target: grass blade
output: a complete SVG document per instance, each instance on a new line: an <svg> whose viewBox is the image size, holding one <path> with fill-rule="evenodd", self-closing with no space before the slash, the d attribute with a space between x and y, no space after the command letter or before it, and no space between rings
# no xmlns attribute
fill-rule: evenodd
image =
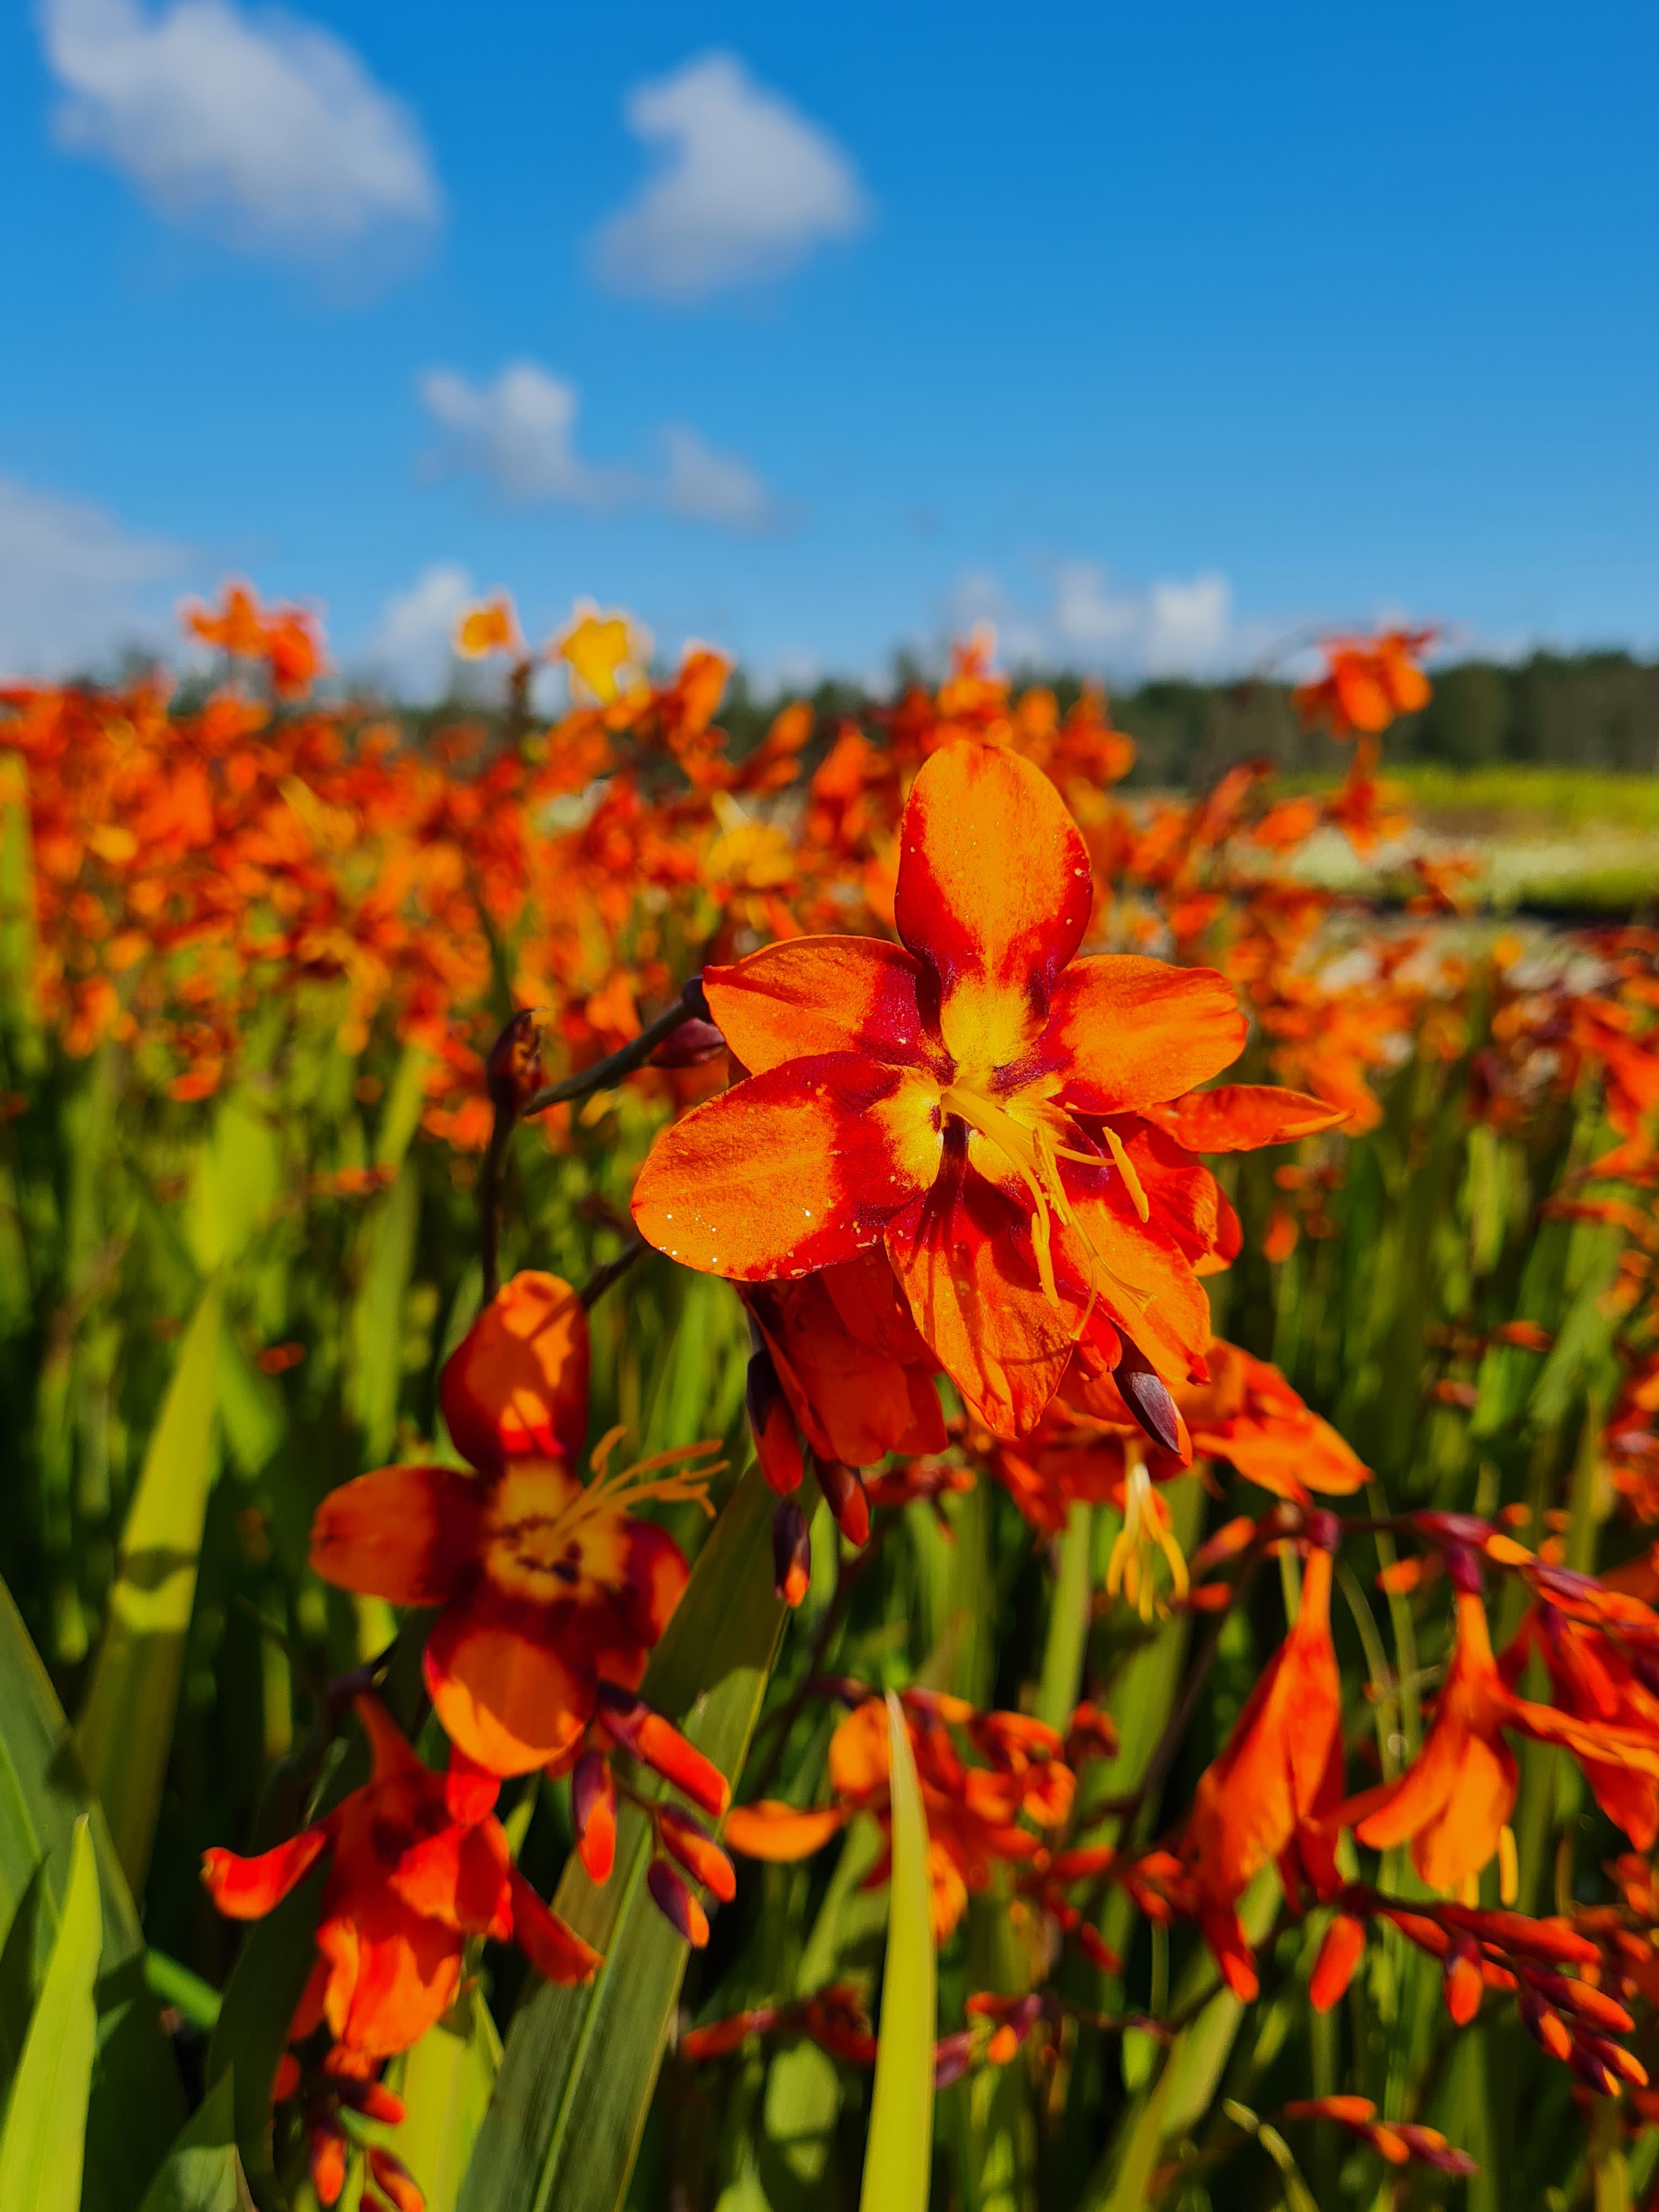
<svg viewBox="0 0 1659 2212"><path fill-rule="evenodd" d="M98 1874L88 1822L84 1815L76 1826L62 1917L12 2086L0 2143L0 2203L9 2212L72 2212L81 2201L88 2105L98 2027L94 1989L102 1942Z"/></svg>
<svg viewBox="0 0 1659 2212"><path fill-rule="evenodd" d="M221 1331L220 1292L212 1284L204 1294L185 1336L129 1510L105 1629L76 1729L77 1747L88 1778L102 1802L122 1867L136 1896L143 1891L171 1745L209 1493L216 1469L216 1405Z"/></svg>
<svg viewBox="0 0 1659 2212"><path fill-rule="evenodd" d="M871 2120L860 2199L860 2212L927 2212L933 2138L933 2047L936 2018L936 1962L932 1930L927 1824L907 1727L896 1695L888 1692L893 1844L888 1941Z"/></svg>
<svg viewBox="0 0 1659 2212"><path fill-rule="evenodd" d="M219 2079L179 2136L145 2195L139 2212L252 2212L252 2203L235 2145L234 2081L228 2072Z"/></svg>

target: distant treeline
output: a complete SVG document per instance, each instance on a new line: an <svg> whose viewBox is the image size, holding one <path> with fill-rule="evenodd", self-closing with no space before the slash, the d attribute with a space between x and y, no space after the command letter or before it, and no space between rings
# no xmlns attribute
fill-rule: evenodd
<svg viewBox="0 0 1659 2212"><path fill-rule="evenodd" d="M1425 711L1395 723L1384 739L1385 760L1434 762L1455 768L1511 763L1650 775L1659 773L1659 665L1642 663L1622 651L1570 655L1540 653L1518 664L1468 661L1433 670L1434 696ZM1322 732L1303 730L1285 684L1254 680L1215 684L1164 679L1110 693L1113 720L1138 742L1134 783L1199 787L1237 760L1266 756L1290 770L1336 769L1341 753ZM761 734L774 707L752 696L740 673L720 717L740 744ZM822 717L859 716L871 702L855 688L831 682L812 695ZM1066 708L1082 687L1076 676L1034 673L1019 680L1049 684Z"/></svg>

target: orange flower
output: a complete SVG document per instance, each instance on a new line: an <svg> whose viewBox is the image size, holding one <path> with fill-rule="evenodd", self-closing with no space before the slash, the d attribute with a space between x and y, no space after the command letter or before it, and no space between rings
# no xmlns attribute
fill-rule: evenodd
<svg viewBox="0 0 1659 2212"><path fill-rule="evenodd" d="M1332 639L1324 647L1328 668L1323 678L1297 689L1292 699L1305 724L1323 720L1334 738L1382 732L1399 714L1419 711L1428 703L1431 686L1414 659L1434 640L1435 630L1429 629L1416 631L1390 630L1372 640Z"/></svg>
<svg viewBox="0 0 1659 2212"><path fill-rule="evenodd" d="M514 1278L479 1317L446 1367L441 1395L451 1433L477 1473L439 1465L383 1468L344 1485L324 1500L313 1522L312 1566L326 1580L400 1604L442 1607L425 1646L424 1671L432 1701L451 1740L484 1770L502 1776L569 1764L595 1714L603 1685L632 1692L688 1580L684 1555L664 1529L633 1517L632 1508L653 1498L704 1498L704 1474L668 1471L689 1452L677 1449L612 1474L606 1470L616 1433L595 1449L592 1480L584 1486L575 1465L586 1428L587 1328L577 1295L556 1276L526 1273Z"/></svg>
<svg viewBox="0 0 1659 2212"><path fill-rule="evenodd" d="M647 1240L690 1267L750 1282L806 1275L884 1244L921 1334L974 1409L999 1434L1021 1434L1035 1423L1085 1328L1112 1349L1128 1339L1167 1382L1201 1372L1206 1304L1170 1207L1154 1203L1130 1152L1143 1112L1180 1097L1237 1057L1246 1025L1221 977L1129 956L1077 957L1092 908L1088 851L1052 784L1016 754L960 742L933 754L918 775L902 817L895 915L902 945L829 936L777 945L703 977L711 1012L748 1078L690 1114L658 1141L634 1192L634 1216Z"/></svg>
<svg viewBox="0 0 1659 2212"><path fill-rule="evenodd" d="M315 1826L252 1860L215 1848L204 1856L204 1881L218 1908L229 1917L254 1920L268 1914L326 1852L331 1862L315 1938L319 1957L291 2033L295 2039L325 2018L337 2047L331 2065L346 2074L372 2071L378 2060L411 2045L449 2007L459 1986L467 1936L512 1937L546 1978L563 1984L587 1979L601 1961L597 1954L551 1912L512 1864L506 1834L490 1812L495 1790L471 1775L440 1776L420 1762L375 1698L363 1697L356 1706L374 1753L373 1777Z"/></svg>
<svg viewBox="0 0 1659 2212"><path fill-rule="evenodd" d="M1508 1825L1517 1790L1517 1763L1504 1738L1505 1729L1568 1748L1593 1772L1597 1762L1607 1762L1629 1777L1659 1778L1659 1733L1602 1720L1591 1721L1519 1698L1506 1685L1493 1656L1477 1565L1468 1552L1449 1547L1446 1563L1456 1583L1456 1644L1431 1728L1417 1760L1400 1777L1350 1801L1340 1808L1340 1825L1352 1827L1359 1842L1382 1850L1409 1840L1417 1873L1434 1890L1467 1892L1486 1864L1501 1850L1502 1888L1507 1900L1515 1892L1514 1841Z"/></svg>
<svg viewBox="0 0 1659 2212"><path fill-rule="evenodd" d="M1040 1841L1031 1829L1017 1825L1023 1815L1042 1828L1056 1826L1070 1811L1075 1781L1058 1733L1024 1714L980 1711L957 1698L912 1689L902 1697L927 1824L933 1920L936 1940L942 1941L958 1923L969 1893L988 1888L996 1861L1022 1863L1036 1856ZM727 1818L723 1840L742 1856L791 1863L818 1850L856 1812L871 1812L890 1834L890 1743L886 1708L879 1697L860 1703L837 1729L829 1751L830 1778L836 1802L823 1810L803 1811L769 1800L735 1808ZM951 1732L959 1730L987 1764L966 1763ZM870 1878L884 1879L884 1861Z"/></svg>
<svg viewBox="0 0 1659 2212"><path fill-rule="evenodd" d="M1340 1684L1329 1626L1329 1601L1337 1526L1328 1515L1314 1516L1297 1620L1260 1677L1222 1752L1200 1779L1182 1850L1200 1906L1200 1923L1235 1993L1248 2000L1256 1995L1256 1972L1233 1908L1260 1869L1271 1858L1279 1858L1287 1895L1297 1897L1304 1874L1319 1894L1334 1891L1334 1836L1322 1825L1340 1800L1341 1785Z"/></svg>
<svg viewBox="0 0 1659 2212"><path fill-rule="evenodd" d="M498 651L516 653L522 651L522 642L512 597L503 592L488 600L470 608L461 616L454 637L454 651L464 659L477 659Z"/></svg>

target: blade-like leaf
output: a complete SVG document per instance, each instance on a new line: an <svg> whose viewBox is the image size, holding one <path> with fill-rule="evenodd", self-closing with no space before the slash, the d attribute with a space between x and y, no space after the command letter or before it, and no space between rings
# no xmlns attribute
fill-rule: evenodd
<svg viewBox="0 0 1659 2212"><path fill-rule="evenodd" d="M327 1869L320 1865L270 1914L249 1929L230 1978L207 2057L207 2080L216 2086L225 2077L234 2078L234 2137L248 2184L261 2207L280 2207L283 2202L272 2157L272 2098L276 2071L286 2045L287 2031L315 1956L313 1942Z"/></svg>
<svg viewBox="0 0 1659 2212"><path fill-rule="evenodd" d="M55 1943L14 2078L0 2142L0 2204L9 2212L72 2212L81 2201L88 2104L98 2029L94 1990L102 1940L97 1867L88 1823L84 1815L75 1829L70 1877Z"/></svg>
<svg viewBox="0 0 1659 2212"><path fill-rule="evenodd" d="M629 1807L620 1826L616 1867L609 1884L596 1888L573 1856L558 1886L554 1909L607 1957L594 1982L579 1990L538 1986L512 2021L498 2084L459 2203L468 2212L614 2212L623 2202L684 1974L687 1948L651 1903L644 1884L651 1857L650 1826ZM769 1529L775 1498L754 1468L733 1492L696 1564L690 1583L652 1662L642 1689L730 1778L742 1766L781 1629L782 1607L773 1595Z"/></svg>
<svg viewBox="0 0 1659 2212"><path fill-rule="evenodd" d="M82 2197L82 2212L132 2212L186 2113L177 2069L143 1976L144 1944L133 1904L100 1808L82 1776L67 1721L4 1585L0 1583L0 2071L10 2078L19 2063L31 2011L60 1924L78 1820L88 1813L101 1890L102 1951L97 1977L98 2049Z"/></svg>
<svg viewBox="0 0 1659 2212"><path fill-rule="evenodd" d="M860 2212L927 2212L932 2154L936 1963L932 1929L927 1830L907 1726L897 1697L890 1691L887 1699L891 1771L892 1863L888 1938L871 2118Z"/></svg>
<svg viewBox="0 0 1659 2212"><path fill-rule="evenodd" d="M139 2212L252 2212L252 2203L235 2145L234 2080L228 2070L216 2083L172 2148L144 2197Z"/></svg>
<svg viewBox="0 0 1659 2212"><path fill-rule="evenodd" d="M182 1341L177 1362L128 1512L106 1627L76 1731L85 1773L100 1797L124 1870L136 1895L143 1890L171 1745L209 1493L216 1468L216 1421L221 1326L220 1291L210 1284Z"/></svg>
<svg viewBox="0 0 1659 2212"><path fill-rule="evenodd" d="M487 2005L476 1986L409 2051L389 2079L406 2106L406 2118L386 2137L422 2191L427 2212L454 2212L471 2155L495 2083L501 2061L501 2045Z"/></svg>

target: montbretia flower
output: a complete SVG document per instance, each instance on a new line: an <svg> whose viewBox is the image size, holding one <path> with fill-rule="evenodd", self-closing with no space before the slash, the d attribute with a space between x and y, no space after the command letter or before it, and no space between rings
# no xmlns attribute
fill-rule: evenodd
<svg viewBox="0 0 1659 2212"><path fill-rule="evenodd" d="M319 1957L291 2030L295 2040L325 2019L335 2043L334 2070L368 2073L385 2057L410 2047L447 2009L459 1988L466 1939L476 1935L513 1939L544 1977L562 1984L586 1980L600 1963L600 1956L551 1912L512 1863L506 1834L492 1813L495 1785L468 1771L441 1776L418 1759L378 1702L365 1696L356 1708L374 1753L373 1777L314 1826L252 1860L216 1848L205 1853L203 1880L221 1911L235 1919L263 1918L327 1853L330 1865L315 1938Z"/></svg>
<svg viewBox="0 0 1659 2212"><path fill-rule="evenodd" d="M1392 630L1370 640L1334 639L1325 645L1326 672L1320 679L1297 688L1292 700L1305 724L1324 721L1334 738L1381 732L1400 714L1419 711L1428 703L1432 687L1416 659L1437 635L1432 628L1416 631Z"/></svg>
<svg viewBox="0 0 1659 2212"><path fill-rule="evenodd" d="M1591 1720L1520 1698L1508 1686L1492 1652L1478 1568L1472 1553L1454 1546L1445 1555L1456 1585L1456 1645L1421 1753L1402 1775L1345 1803L1337 1817L1362 1843L1380 1851L1409 1841L1417 1873L1435 1891L1462 1893L1469 1902L1480 1872L1497 1856L1500 1858L1500 1889L1508 1901L1516 1891L1516 1845L1509 1824L1518 1789L1518 1766L1504 1734L1509 1729L1572 1751L1591 1779L1604 1764L1632 1778L1659 1777L1659 1731L1598 1718Z"/></svg>
<svg viewBox="0 0 1659 2212"><path fill-rule="evenodd" d="M1248 2000L1256 1993L1256 1973L1233 1907L1262 1866L1278 1858L1287 1895L1297 1896L1304 1875L1318 1894L1335 1890L1334 1836L1325 1825L1341 1796L1340 1681L1329 1626L1329 1601L1337 1526L1331 1516L1313 1516L1297 1622L1260 1677L1222 1752L1199 1781L1182 1851L1200 1905L1200 1923L1235 1992Z"/></svg>
<svg viewBox="0 0 1659 2212"><path fill-rule="evenodd" d="M397 1467L363 1475L329 1494L317 1511L312 1532L312 1566L326 1580L400 1604L441 1608L425 1645L424 1670L433 1704L453 1743L484 1770L504 1777L574 1759L606 1686L632 1692L689 1577L684 1555L665 1531L633 1511L650 1500L705 1499L708 1467L696 1474L678 1464L714 1448L707 1444L672 1450L612 1473L608 1463L617 1433L600 1442L587 1483L577 1470L586 1426L588 1344L586 1316L573 1289L552 1275L525 1273L510 1281L475 1323L444 1370L441 1399L452 1436L477 1472L442 1466Z"/></svg>
<svg viewBox="0 0 1659 2212"><path fill-rule="evenodd" d="M703 974L711 1012L746 1077L660 1137L635 1188L634 1217L648 1242L689 1267L750 1283L800 1277L842 1264L883 1243L921 1336L985 1424L1001 1435L1028 1431L1057 1387L1075 1342L1090 1328L1115 1352L1128 1339L1167 1383L1202 1373L1208 1308L1177 1224L1155 1200L1130 1155L1143 1112L1181 1097L1237 1058L1247 1030L1231 989L1217 974L1129 956L1077 957L1093 909L1088 848L1051 782L1018 755L963 741L935 752L918 773L900 824L895 916L902 945L836 936L796 939Z"/></svg>
<svg viewBox="0 0 1659 2212"><path fill-rule="evenodd" d="M914 1689L902 1695L927 1823L933 1924L936 1940L943 1941L960 1919L969 1893L988 1888L995 1863L1023 1863L1036 1858L1042 1847L1036 1830L1056 1827L1070 1813L1075 1782L1059 1733L1023 1713L979 1711L961 1699ZM795 1862L821 1849L856 1813L869 1813L890 1831L890 1757L886 1708L879 1697L861 1701L837 1729L830 1746L829 1770L834 1802L821 1810L801 1810L769 1800L735 1808L726 1820L723 1841L739 1855L775 1862ZM963 1757L955 1739L959 1733L985 1763L971 1764ZM885 1858L872 1871L871 1881L885 1879Z"/></svg>

